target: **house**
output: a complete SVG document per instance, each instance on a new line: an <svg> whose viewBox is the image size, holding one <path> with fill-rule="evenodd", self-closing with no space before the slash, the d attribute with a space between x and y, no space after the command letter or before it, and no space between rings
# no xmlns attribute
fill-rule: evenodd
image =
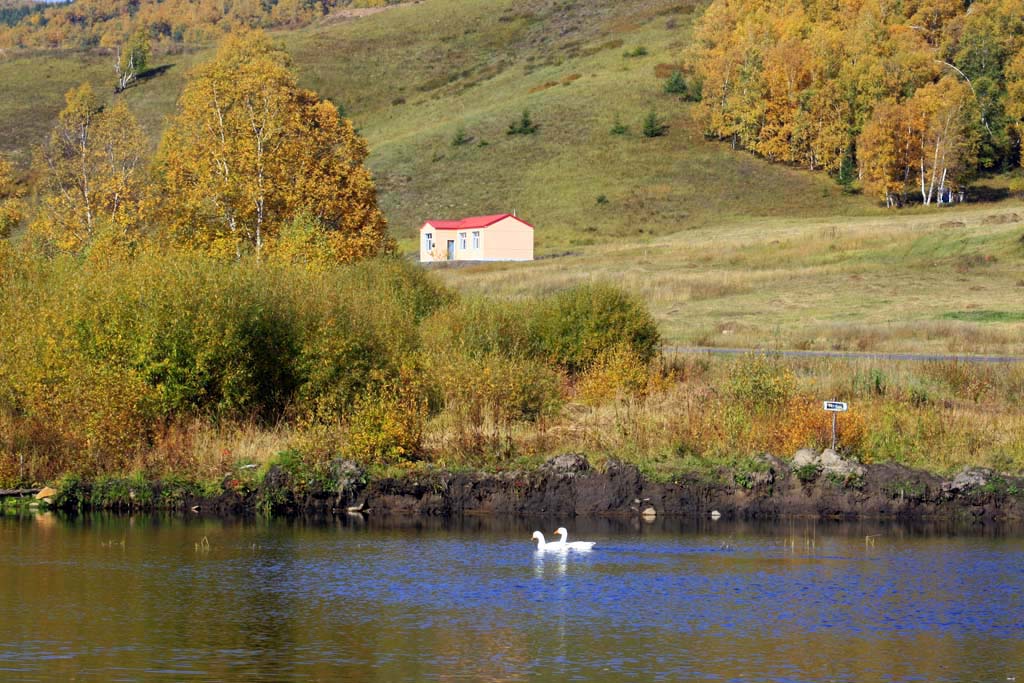
<svg viewBox="0 0 1024 683"><path fill-rule="evenodd" d="M427 220L420 229L420 262L455 261L525 261L533 259L534 227L514 215L505 214L471 217L458 220Z"/></svg>

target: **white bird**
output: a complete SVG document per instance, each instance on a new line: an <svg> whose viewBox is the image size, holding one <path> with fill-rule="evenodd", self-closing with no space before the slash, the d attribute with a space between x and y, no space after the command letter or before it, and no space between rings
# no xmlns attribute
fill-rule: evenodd
<svg viewBox="0 0 1024 683"><path fill-rule="evenodd" d="M564 527L560 527L553 532L560 537L560 541L552 542L549 546L557 547L561 549L565 549L583 551L589 551L597 544L594 542L579 541L575 542L567 542L568 533Z"/></svg>
<svg viewBox="0 0 1024 683"><path fill-rule="evenodd" d="M537 551L554 550L559 549L557 543L546 543L544 535L539 531L534 531L532 535L532 539L537 541Z"/></svg>

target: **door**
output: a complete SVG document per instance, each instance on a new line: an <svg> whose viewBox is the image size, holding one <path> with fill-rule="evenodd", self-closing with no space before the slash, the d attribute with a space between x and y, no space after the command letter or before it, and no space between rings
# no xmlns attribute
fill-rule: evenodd
<svg viewBox="0 0 1024 683"><path fill-rule="evenodd" d="M447 256L448 260L454 260L455 254L455 240L447 240Z"/></svg>

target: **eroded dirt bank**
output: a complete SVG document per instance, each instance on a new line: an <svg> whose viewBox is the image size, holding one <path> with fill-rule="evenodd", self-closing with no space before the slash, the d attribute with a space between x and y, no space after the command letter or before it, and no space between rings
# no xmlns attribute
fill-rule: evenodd
<svg viewBox="0 0 1024 683"><path fill-rule="evenodd" d="M124 486L117 496L82 482L74 490L61 492L53 501L54 507L86 509L180 509L206 514L243 514L251 512L282 514L528 515L548 515L566 518L579 515L634 516L645 515L703 517L718 511L723 518L768 519L790 516L859 519L954 519L962 521L1019 520L1024 518L1024 480L974 468L947 479L894 464L862 465L846 462L828 450L821 454L804 451L788 462L767 455L754 471L681 476L670 482L649 481L632 465L613 461L602 472L592 468L584 456L570 453L553 458L537 471L488 474L439 472L396 479L371 480L354 464L339 460L329 482L306 481L275 465L254 489L240 488L228 477L217 494L187 489L172 491L157 481L146 492Z"/></svg>

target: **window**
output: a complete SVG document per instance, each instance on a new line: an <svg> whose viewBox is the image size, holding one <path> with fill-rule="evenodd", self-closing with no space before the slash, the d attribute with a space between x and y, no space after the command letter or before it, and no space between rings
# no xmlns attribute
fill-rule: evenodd
<svg viewBox="0 0 1024 683"><path fill-rule="evenodd" d="M463 232L459 232L459 249L463 250L467 249L467 233Z"/></svg>
<svg viewBox="0 0 1024 683"><path fill-rule="evenodd" d="M480 249L480 232L475 230L472 234L472 245L473 249Z"/></svg>
<svg viewBox="0 0 1024 683"><path fill-rule="evenodd" d="M427 253L432 252L434 248L433 237L433 233L425 233L425 244Z"/></svg>

